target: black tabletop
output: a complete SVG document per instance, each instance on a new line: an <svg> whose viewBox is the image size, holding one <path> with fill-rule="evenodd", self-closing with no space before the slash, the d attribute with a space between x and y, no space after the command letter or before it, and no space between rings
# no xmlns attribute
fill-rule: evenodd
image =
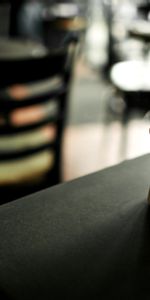
<svg viewBox="0 0 150 300"><path fill-rule="evenodd" d="M78 179L71 182L65 183L2 206L0 208L0 288L2 293L10 299L22 300L26 299L65 299L69 300L76 299L117 299L121 300L150 299L150 214L146 198L149 187L150 154L132 160L126 161L116 166Z"/></svg>

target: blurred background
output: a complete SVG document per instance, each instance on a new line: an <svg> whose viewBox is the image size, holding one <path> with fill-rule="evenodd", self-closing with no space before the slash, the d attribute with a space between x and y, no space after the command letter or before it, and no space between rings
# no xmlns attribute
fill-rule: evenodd
<svg viewBox="0 0 150 300"><path fill-rule="evenodd" d="M74 77L70 99L68 119L65 137L65 151L66 155L65 164L65 179L71 179L115 164L127 159L133 158L139 155L149 152L150 147L149 130L149 114L148 114L150 98L148 94L146 109L144 109L138 100L134 107L130 107L130 103L126 104L123 93L117 92L115 83L110 76L111 69L117 62L133 60L141 61L145 60L145 40L136 36L130 36L128 30L129 24L141 22L141 30L143 30L143 25L146 25L144 29L150 33L150 25L148 15L150 7L150 3L145 3L147 10L146 18L142 10L144 8L144 1L125 1L121 0L115 1L106 1L94 0L88 2L87 14L86 18L87 24L86 30L80 53L77 58L74 70ZM138 80L143 80L142 72L134 72L132 79ZM147 73L147 81L149 86L146 90L150 88L150 74ZM140 95L134 94L136 100L139 96L142 103L144 95ZM129 80L130 70L125 76L125 80ZM119 75L123 77L123 69ZM128 109L129 113L125 114ZM147 57L146 64L148 66Z"/></svg>
<svg viewBox="0 0 150 300"><path fill-rule="evenodd" d="M54 48L58 49L69 37L70 31L77 40L74 58L71 62L71 78L69 82L69 91L67 95L66 111L61 143L61 183L102 169L149 152L150 146L149 130L150 86L150 13L150 1L108 0L68 1L35 1L1 1L0 8L0 34L1 38L23 37L43 44L50 49ZM40 21L42 16L48 20L51 6L63 3L76 6L63 6L60 11L62 15L68 13L74 13L74 23L66 26L71 26L71 30L58 34L49 24L43 28Z"/></svg>

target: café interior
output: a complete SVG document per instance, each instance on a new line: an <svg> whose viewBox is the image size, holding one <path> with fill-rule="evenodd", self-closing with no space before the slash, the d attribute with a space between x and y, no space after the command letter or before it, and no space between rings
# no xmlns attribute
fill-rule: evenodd
<svg viewBox="0 0 150 300"><path fill-rule="evenodd" d="M14 210L14 235L19 236L19 223L25 235L32 234L30 253L34 251L34 242L40 254L40 247L46 247L46 233L41 231L44 225L38 225L41 244L36 239L37 235L32 232L32 227L36 231L34 221L41 200L45 201L44 207L38 211L45 209L45 216L48 220L48 204L52 209L51 217L60 217L57 226L53 220L52 226L56 227L52 233L52 241L55 230L58 226L61 233L67 221L62 221L69 205L72 218L70 226L74 226L75 217L78 221L70 239L74 241L78 234L77 229L81 221L82 227L96 235L96 227L85 227L90 219L90 208L85 209L87 220L82 224L83 213L79 221L70 205L75 205L74 197L71 203L67 202L69 191L80 198L82 207L82 200L87 197L94 201L92 197L92 192L83 193L88 189L94 192L94 181L87 178L97 178L95 174L107 174L107 170L111 173L110 182L104 184L114 198L115 191L124 187L124 198L128 198L126 180L132 182L133 178L137 176L138 187L132 189L141 196L142 187L142 177L146 176L142 167L128 175L130 168L130 161L147 156L150 150L150 13L150 0L144 0L69 0L11 0L1 0L0 5L0 208L0 219L4 220L7 229L0 223L6 246L11 248L9 241L16 244L21 254L23 244L11 237L11 223L7 219ZM82 270L76 270L67 260L67 267L72 277L64 277L71 282L68 290L63 280L61 271L56 268L54 272L55 263L51 264L54 277L49 272L45 262L44 268L41 261L41 270L46 269L45 283L49 275L51 280L52 298L47 298L48 288L38 277L36 269L40 272L40 267L34 267L35 282L39 284L37 288L28 274L25 263L26 259L24 254L22 265L25 272L21 273L21 264L18 257L19 267L12 266L9 261L10 255L0 246L1 257L7 256L2 262L2 268L0 272L0 294L3 299L34 299L34 291L37 299L57 299L58 283L62 289L62 300L82 299L85 293L84 286L89 293L89 299L149 299L150 291L145 289L146 297L138 298L138 292L132 296L129 281L126 288L130 295L114 297L114 285L110 296L109 290L98 290L97 278L93 277L93 287L84 277L82 289L75 277L74 272L79 272L79 280L83 274ZM62 232L61 240L63 250L70 242ZM64 267L65 262L58 251L60 244L55 240L53 245L58 246L57 254ZM100 277L102 281L107 280L106 265L104 260L104 277ZM127 164L128 173L121 169L122 164ZM103 227L103 213L98 230ZM48 192L52 197L47 205ZM148 163L143 163L143 168L148 169ZM79 253L85 247L80 243ZM83 256L79 258L81 266L84 260ZM118 173L112 171L115 167L119 169ZM124 175L124 180L121 186L120 179ZM107 210L112 207L108 200ZM87 253L85 267L91 273L86 264L88 257ZM64 204L57 201L60 196ZM84 240L88 236L82 232ZM97 294L92 294L95 286ZM105 205L102 199L102 212ZM120 205L116 202L114 210ZM125 218L126 211L120 215ZM112 261L116 256L114 249ZM89 244L86 249L92 251ZM59 203L62 207L62 218ZM148 194L148 186L144 194ZM95 239L90 236L92 243ZM116 185L113 190L114 180ZM95 188L98 189L98 181ZM65 247L62 241L66 241Z"/></svg>
<svg viewBox="0 0 150 300"><path fill-rule="evenodd" d="M40 181L42 176L43 184L48 171L48 180L45 186L50 186L56 183L69 181L79 177L114 165L123 161L149 152L150 147L149 130L149 38L150 31L149 26L149 2L120 0L105 1L95 0L93 1L68 1L64 3L57 1L2 1L0 6L1 68L6 70L0 74L2 78L1 87L2 101L1 110L1 157L0 186L5 190L9 185L13 186L28 184L39 190L43 187ZM40 101L34 101L28 106L25 99L40 97L48 92L48 72L45 67L37 64L35 80L33 75L27 77L33 67L29 64L28 69L15 64L19 56L22 61L27 53L29 57L30 46L36 54L37 45L37 59L38 52L43 51L42 46L46 48L50 53L54 50L61 52L63 47L69 54L69 76L65 78L67 89L63 107L59 108L54 101L44 103L43 108ZM57 180L52 180L54 176L50 169L56 164L59 174ZM57 76L54 76L54 89L60 88ZM48 111L51 124L48 128L48 114L45 119L43 110ZM48 156L48 149L53 149L55 158ZM35 153L35 166L31 162L33 153ZM59 116L53 117L60 108ZM15 55L15 47L18 48L19 53ZM61 127L58 134L56 127ZM59 118L61 125L56 124ZM9 108L14 105L13 111ZM29 73L24 76L19 74ZM5 100L5 108L2 106ZM33 175L30 174L33 167ZM55 148L54 144L60 145ZM45 124L42 129L41 124ZM30 42L35 44L29 45Z"/></svg>

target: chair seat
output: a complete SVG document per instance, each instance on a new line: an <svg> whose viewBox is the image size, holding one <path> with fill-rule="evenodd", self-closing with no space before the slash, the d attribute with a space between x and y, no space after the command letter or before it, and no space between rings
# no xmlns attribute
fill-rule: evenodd
<svg viewBox="0 0 150 300"><path fill-rule="evenodd" d="M0 48L1 46L0 53L0 59L17 60L15 59L19 60L43 57L48 54L48 52L46 48L41 44L30 40L22 39L20 43L19 39L10 39L2 37L0 39Z"/></svg>
<svg viewBox="0 0 150 300"><path fill-rule="evenodd" d="M48 50L46 47L39 43L24 40L14 39L0 38L0 64L1 68L0 81L0 88L6 87L13 84L20 83L33 82L54 76L62 73L64 69L64 61L66 57L67 49L63 47L59 47L59 49ZM49 64L50 68L47 68Z"/></svg>

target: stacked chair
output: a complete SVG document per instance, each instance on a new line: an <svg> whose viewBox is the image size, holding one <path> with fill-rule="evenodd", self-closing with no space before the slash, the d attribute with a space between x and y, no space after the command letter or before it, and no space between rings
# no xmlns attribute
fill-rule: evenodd
<svg viewBox="0 0 150 300"><path fill-rule="evenodd" d="M42 45L35 42L11 39L0 39L0 68L1 72L0 79L0 192L0 199L1 203L13 200L17 198L59 182L61 177L60 162L61 156L62 136L66 117L67 99L69 86L70 72L67 68L68 52L68 46L49 51Z"/></svg>
<svg viewBox="0 0 150 300"><path fill-rule="evenodd" d="M10 25L10 36L7 38L0 38L0 147L0 204L7 202L56 184L62 180L62 166L61 155L63 136L67 111L67 101L69 97L69 93L74 64L80 38L80 34L84 28L83 22L78 23L76 18L78 11L75 5L70 4L40 5L41 12L38 23L42 29L40 32L36 31L37 27L33 26L35 30L31 36L22 23L22 32L18 29L19 22L24 19L24 9L29 2L16 0L11 2Z"/></svg>

